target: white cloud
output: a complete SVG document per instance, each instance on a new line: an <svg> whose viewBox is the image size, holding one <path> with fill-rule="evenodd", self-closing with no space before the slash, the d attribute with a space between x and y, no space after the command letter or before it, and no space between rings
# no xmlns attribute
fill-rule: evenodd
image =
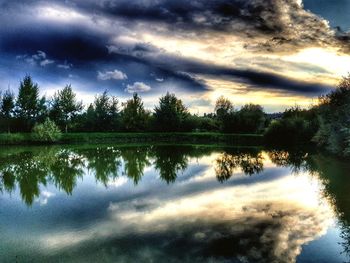
<svg viewBox="0 0 350 263"><path fill-rule="evenodd" d="M73 67L73 64L69 63L66 61L62 64L58 64L57 67L63 69L69 69Z"/></svg>
<svg viewBox="0 0 350 263"><path fill-rule="evenodd" d="M146 84L142 82L135 82L135 83L131 85L127 85L127 88L124 90L129 93L140 92L146 92L151 90L151 87Z"/></svg>
<svg viewBox="0 0 350 263"><path fill-rule="evenodd" d="M123 80L127 79L127 75L121 71L117 70L113 70L115 71L107 71L103 73L103 72L98 71L97 79L98 78L100 80L108 80L112 79L119 80Z"/></svg>
<svg viewBox="0 0 350 263"><path fill-rule="evenodd" d="M37 53L38 54L33 55L32 58L36 60L45 60L46 58L46 53L42 51L38 50Z"/></svg>
<svg viewBox="0 0 350 263"><path fill-rule="evenodd" d="M44 59L46 60L42 60L40 63L40 66L45 67L47 65L54 63L54 61L49 59Z"/></svg>
<svg viewBox="0 0 350 263"><path fill-rule="evenodd" d="M30 58L26 58L25 61L30 64L32 65L36 65L36 61L31 57Z"/></svg>
<svg viewBox="0 0 350 263"><path fill-rule="evenodd" d="M32 65L39 65L43 67L44 67L47 65L55 63L55 61L47 58L47 57L46 53L40 50L38 50L36 54L30 56L30 55L25 54L16 56L16 59L19 60L23 60Z"/></svg>
<svg viewBox="0 0 350 263"><path fill-rule="evenodd" d="M54 194L56 193L54 193L47 191L42 191L40 194L39 198L37 200L40 204L42 206L47 204L49 199L50 198L56 195Z"/></svg>

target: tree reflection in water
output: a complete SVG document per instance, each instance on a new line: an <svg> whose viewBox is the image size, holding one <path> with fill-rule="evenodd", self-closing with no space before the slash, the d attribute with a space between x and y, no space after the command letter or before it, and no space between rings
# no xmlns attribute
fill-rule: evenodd
<svg viewBox="0 0 350 263"><path fill-rule="evenodd" d="M77 178L83 176L83 167L84 165L82 156L76 155L72 151L53 147L54 148L49 147L21 152L12 154L10 153L0 156L0 172L2 181L0 188L10 192L14 190L17 183L18 185L22 199L27 205L31 205L35 199L39 197L40 193L40 184L46 186L48 182L52 183L59 189L64 190L67 194L71 194L76 184Z"/></svg>
<svg viewBox="0 0 350 263"><path fill-rule="evenodd" d="M119 175L119 170L122 164L120 158L121 154L120 150L114 147L96 147L96 148L80 150L77 151L80 155L85 157L87 161L87 166L88 170L93 172L97 181L100 182L106 186L110 179L116 179Z"/></svg>
<svg viewBox="0 0 350 263"><path fill-rule="evenodd" d="M175 182L179 172L183 172L187 168L188 164L188 159L193 151L193 147L180 147L162 146L154 147L152 153L155 159L154 166L155 164L155 169L159 171L160 177L164 181L169 184Z"/></svg>
<svg viewBox="0 0 350 263"><path fill-rule="evenodd" d="M271 161L276 165L282 167L290 167L293 173L297 173L301 171L301 170L305 170L310 172L311 167L309 167L309 163L307 162L309 154L309 153L302 149L295 149L290 151L282 150L272 150L268 151L268 155Z"/></svg>
<svg viewBox="0 0 350 263"><path fill-rule="evenodd" d="M155 169L159 171L160 178L166 182L171 183L175 181L179 172L186 170L188 158L192 156L197 156L206 153L193 147L154 146L130 147L117 147L100 146L86 148L82 147L72 148L50 147L35 147L22 149L14 148L10 148L0 152L0 191L12 192L18 184L22 199L27 205L31 205L40 195L40 185L46 186L48 182L54 184L57 189L64 190L67 194L71 194L75 188L77 179L82 177L85 173L84 169L94 174L96 181L101 183L107 186L108 182L122 175L130 178L136 186L144 175L145 168L154 164Z"/></svg>
<svg viewBox="0 0 350 263"><path fill-rule="evenodd" d="M40 195L40 184L46 186L48 182L53 183L58 189L62 189L68 194L72 194L75 187L77 179L84 175L84 169L93 173L97 181L107 186L108 182L120 176L127 176L137 185L142 178L146 168L153 165L159 173L159 177L168 184L175 182L179 174L187 169L189 158L208 155L217 150L212 148L189 146L176 147L172 145L123 147L109 146L83 147L68 148L52 147L16 148L10 148L0 152L0 191L12 192L18 184L23 201L29 205ZM264 168L264 154L259 150L240 150L229 148L223 151L216 159L214 164L217 180L222 183L230 179L235 172L242 172L249 176L261 173ZM291 167L295 172L304 169L313 173L317 172L321 174L319 165L315 160L311 162L311 156L305 152L301 151L293 152L272 150L267 152L271 161L278 166Z"/></svg>
<svg viewBox="0 0 350 263"><path fill-rule="evenodd" d="M17 188L24 203L29 206L40 197L40 187L52 184L57 188L62 190L68 194L72 194L78 179L83 177L87 172L91 172L95 177L96 181L101 183L107 187L109 182L121 176L125 176L129 178L137 185L144 175L146 168L152 166L159 174L159 178L168 184L175 182L179 175L187 169L190 158L205 156L219 152L214 162L215 174L218 181L223 183L231 178L236 172L251 176L262 172L264 168L264 162L268 159L278 167L287 167L293 172L305 171L319 179L324 187L322 194L329 200L338 216L342 232L344 252L350 255L350 200L349 195L350 175L350 166L348 162L320 154L316 154L301 150L294 151L276 150L271 150L264 152L257 150L220 149L207 147L163 145L159 146L125 147L109 146L53 147L6 148L0 151L0 191L11 193ZM212 244L214 251L216 245Z"/></svg>
<svg viewBox="0 0 350 263"><path fill-rule="evenodd" d="M125 175L129 178L133 180L134 184L137 185L141 179L144 173L145 168L149 166L150 166L149 153L150 147L129 147L125 148L121 148L121 156L124 161L124 168L123 175Z"/></svg>
<svg viewBox="0 0 350 263"><path fill-rule="evenodd" d="M231 153L226 151L217 158L215 162L215 168L216 176L219 182L224 182L231 178L234 173L239 169L245 174L250 176L254 174L258 174L263 171L263 163L264 159L261 152L241 152L239 151Z"/></svg>

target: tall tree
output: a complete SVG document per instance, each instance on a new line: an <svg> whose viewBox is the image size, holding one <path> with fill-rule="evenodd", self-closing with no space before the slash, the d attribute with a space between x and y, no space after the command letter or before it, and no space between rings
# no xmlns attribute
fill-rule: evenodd
<svg viewBox="0 0 350 263"><path fill-rule="evenodd" d="M37 84L33 82L31 77L28 74L20 83L18 95L16 103L16 110L17 116L25 122L25 126L24 128L28 130L34 124L39 113L39 88Z"/></svg>
<svg viewBox="0 0 350 263"><path fill-rule="evenodd" d="M144 109L144 106L142 100L138 95L137 93L133 93L133 98L124 103L123 104L122 118L123 128L128 131L145 131L147 128L149 120L150 115L149 112Z"/></svg>
<svg viewBox="0 0 350 263"><path fill-rule="evenodd" d="M222 96L217 99L215 107L215 112L217 116L219 119L223 117L223 116L231 113L234 109L232 102L228 99Z"/></svg>
<svg viewBox="0 0 350 263"><path fill-rule="evenodd" d="M260 105L250 104L245 104L238 113L238 126L237 128L239 132L252 133L256 133L262 130L266 121L265 114L262 107Z"/></svg>
<svg viewBox="0 0 350 263"><path fill-rule="evenodd" d="M78 102L76 98L76 94L73 91L71 85L67 85L63 90L56 92L53 99L52 112L51 114L57 122L58 123L63 123L66 134L68 131L68 127L73 117L75 117L83 108L82 102Z"/></svg>
<svg viewBox="0 0 350 263"><path fill-rule="evenodd" d="M2 114L5 119L5 120L7 127L8 132L10 133L10 125L11 119L15 104L14 101L14 96L13 92L9 89L5 91L5 92L1 99L1 109L0 109Z"/></svg>
<svg viewBox="0 0 350 263"><path fill-rule="evenodd" d="M221 96L216 102L215 108L215 112L221 131L227 132L231 132L234 130L235 114L233 105L231 101Z"/></svg>
<svg viewBox="0 0 350 263"><path fill-rule="evenodd" d="M93 106L94 112L95 126L97 130L115 130L117 125L118 109L118 101L116 97L112 96L110 97L107 92L106 90L104 93L96 97Z"/></svg>
<svg viewBox="0 0 350 263"><path fill-rule="evenodd" d="M159 99L159 106L155 107L155 114L154 112L156 127L157 130L166 131L178 131L182 130L182 127L185 120L189 115L187 108L183 104L181 100L177 98L174 94L167 93L167 94Z"/></svg>

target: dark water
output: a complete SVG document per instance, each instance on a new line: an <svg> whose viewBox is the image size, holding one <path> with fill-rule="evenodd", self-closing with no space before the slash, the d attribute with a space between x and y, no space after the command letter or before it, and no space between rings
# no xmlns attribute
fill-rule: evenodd
<svg viewBox="0 0 350 263"><path fill-rule="evenodd" d="M129 147L101 146L2 148L0 152L0 262L234 262L349 262L350 229L348 224L350 216L350 164L326 156L300 151L296 152L252 150L190 146L151 146Z"/></svg>

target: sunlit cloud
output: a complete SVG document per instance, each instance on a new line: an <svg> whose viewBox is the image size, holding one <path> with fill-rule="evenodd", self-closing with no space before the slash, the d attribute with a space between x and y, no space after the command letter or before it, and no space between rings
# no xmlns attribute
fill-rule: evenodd
<svg viewBox="0 0 350 263"><path fill-rule="evenodd" d="M140 93L147 92L151 90L151 87L148 85L142 82L135 82L134 84L130 85L128 84L126 89L124 90L128 93Z"/></svg>
<svg viewBox="0 0 350 263"><path fill-rule="evenodd" d="M117 80L123 80L127 79L127 75L121 71L120 71L116 69L113 71L108 71L104 72L98 71L97 78L100 80L108 80L112 79Z"/></svg>

